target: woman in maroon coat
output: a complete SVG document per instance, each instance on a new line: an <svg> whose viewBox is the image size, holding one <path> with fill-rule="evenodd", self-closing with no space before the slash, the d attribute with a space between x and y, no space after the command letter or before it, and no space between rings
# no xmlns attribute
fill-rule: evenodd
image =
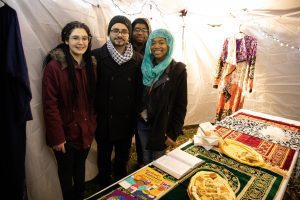
<svg viewBox="0 0 300 200"><path fill-rule="evenodd" d="M42 94L47 143L53 150L57 161L58 169L58 173L64 200L75 199L83 199L84 195L85 171L85 162L93 139L96 126L96 116L93 107L95 92L96 77L95 73L96 62L91 56L91 36L89 28L85 24L75 21L67 24L63 29L61 33L61 37L63 42L50 52L45 59L45 65L42 89Z"/></svg>

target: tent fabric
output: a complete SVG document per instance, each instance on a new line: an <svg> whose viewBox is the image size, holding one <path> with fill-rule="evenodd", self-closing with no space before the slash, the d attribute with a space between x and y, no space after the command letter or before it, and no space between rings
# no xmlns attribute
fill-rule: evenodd
<svg viewBox="0 0 300 200"><path fill-rule="evenodd" d="M186 64L188 76L188 110L184 125L197 124L207 121L213 121L215 116L218 91L212 87L215 70L224 39L237 33L240 27L242 31L258 39L256 66L253 91L245 97L244 108L300 121L300 55L299 50L290 46L300 47L300 28L299 1L290 0L246 1L223 1L227 4L221 4L215 0L206 1L200 0L183 1L177 0L132 0L128 1L112 0L66 0L62 1L50 0L29 1L25 0L6 0L5 2L17 11L25 55L29 72L30 85L33 97L30 104L33 116L33 120L27 123L26 132L27 141L26 150L26 181L29 200L49 200L62 198L57 175L55 159L51 150L46 146L41 97L41 82L43 74L42 61L48 52L60 42L60 31L65 24L74 20L82 21L90 27L93 37L93 49L101 46L107 41L107 24L114 15L124 15L133 20L139 17L145 17L149 19L153 29L165 28L171 31L175 38L174 53L174 58ZM96 149L94 143L87 160L86 181L91 179L97 174L96 163ZM182 8L188 11L186 16L180 16ZM291 14L286 13L291 9Z"/></svg>

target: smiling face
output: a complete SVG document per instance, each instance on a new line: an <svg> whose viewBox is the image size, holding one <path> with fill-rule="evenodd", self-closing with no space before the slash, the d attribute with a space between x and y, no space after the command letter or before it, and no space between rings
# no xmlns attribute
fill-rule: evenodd
<svg viewBox="0 0 300 200"><path fill-rule="evenodd" d="M154 57L156 63L161 63L159 62L163 61L167 54L169 49L166 39L161 37L157 37L152 40L151 47L151 53Z"/></svg>
<svg viewBox="0 0 300 200"><path fill-rule="evenodd" d="M136 42L141 44L145 44L147 40L149 35L148 32L149 31L146 25L146 24L141 23L137 23L134 28L133 31L133 38Z"/></svg>
<svg viewBox="0 0 300 200"><path fill-rule="evenodd" d="M111 41L115 47L116 48L120 47L124 47L128 44L129 40L129 31L125 25L121 23L115 23L111 28L109 36Z"/></svg>
<svg viewBox="0 0 300 200"><path fill-rule="evenodd" d="M86 51L88 47L89 42L89 38L88 34L85 29L81 28L77 28L73 29L70 35L66 41L65 42L69 47L70 52L74 59L78 61L81 61L83 55Z"/></svg>

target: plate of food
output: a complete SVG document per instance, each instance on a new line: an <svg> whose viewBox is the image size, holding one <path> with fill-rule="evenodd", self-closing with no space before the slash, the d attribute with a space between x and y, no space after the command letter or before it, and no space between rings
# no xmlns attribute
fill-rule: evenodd
<svg viewBox="0 0 300 200"><path fill-rule="evenodd" d="M222 142L221 141L219 146L222 152L223 153L235 160L244 164L252 166L260 166L264 165L264 160L262 156L252 148L240 142L230 139L226 138Z"/></svg>
<svg viewBox="0 0 300 200"><path fill-rule="evenodd" d="M236 196L234 192L227 181L223 178L217 173L213 171L198 171L191 179L188 188L188 193L190 200L208 200L212 199L227 200L235 200Z"/></svg>

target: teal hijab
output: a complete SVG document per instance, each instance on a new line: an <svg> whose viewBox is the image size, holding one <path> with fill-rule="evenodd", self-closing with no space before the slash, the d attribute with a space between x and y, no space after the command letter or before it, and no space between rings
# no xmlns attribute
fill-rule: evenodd
<svg viewBox="0 0 300 200"><path fill-rule="evenodd" d="M151 32L147 41L145 51L144 58L142 64L142 68L141 66L143 77L143 83L145 86L149 86L160 78L166 68L168 67L172 60L173 47L174 43L174 39L172 35L168 30L164 29L158 29ZM167 53L163 61L162 61L156 65L154 65L153 60L154 62L154 57L151 53L150 46L151 48L152 40L155 38L160 38L158 37L165 38L167 43L167 44L169 48Z"/></svg>

